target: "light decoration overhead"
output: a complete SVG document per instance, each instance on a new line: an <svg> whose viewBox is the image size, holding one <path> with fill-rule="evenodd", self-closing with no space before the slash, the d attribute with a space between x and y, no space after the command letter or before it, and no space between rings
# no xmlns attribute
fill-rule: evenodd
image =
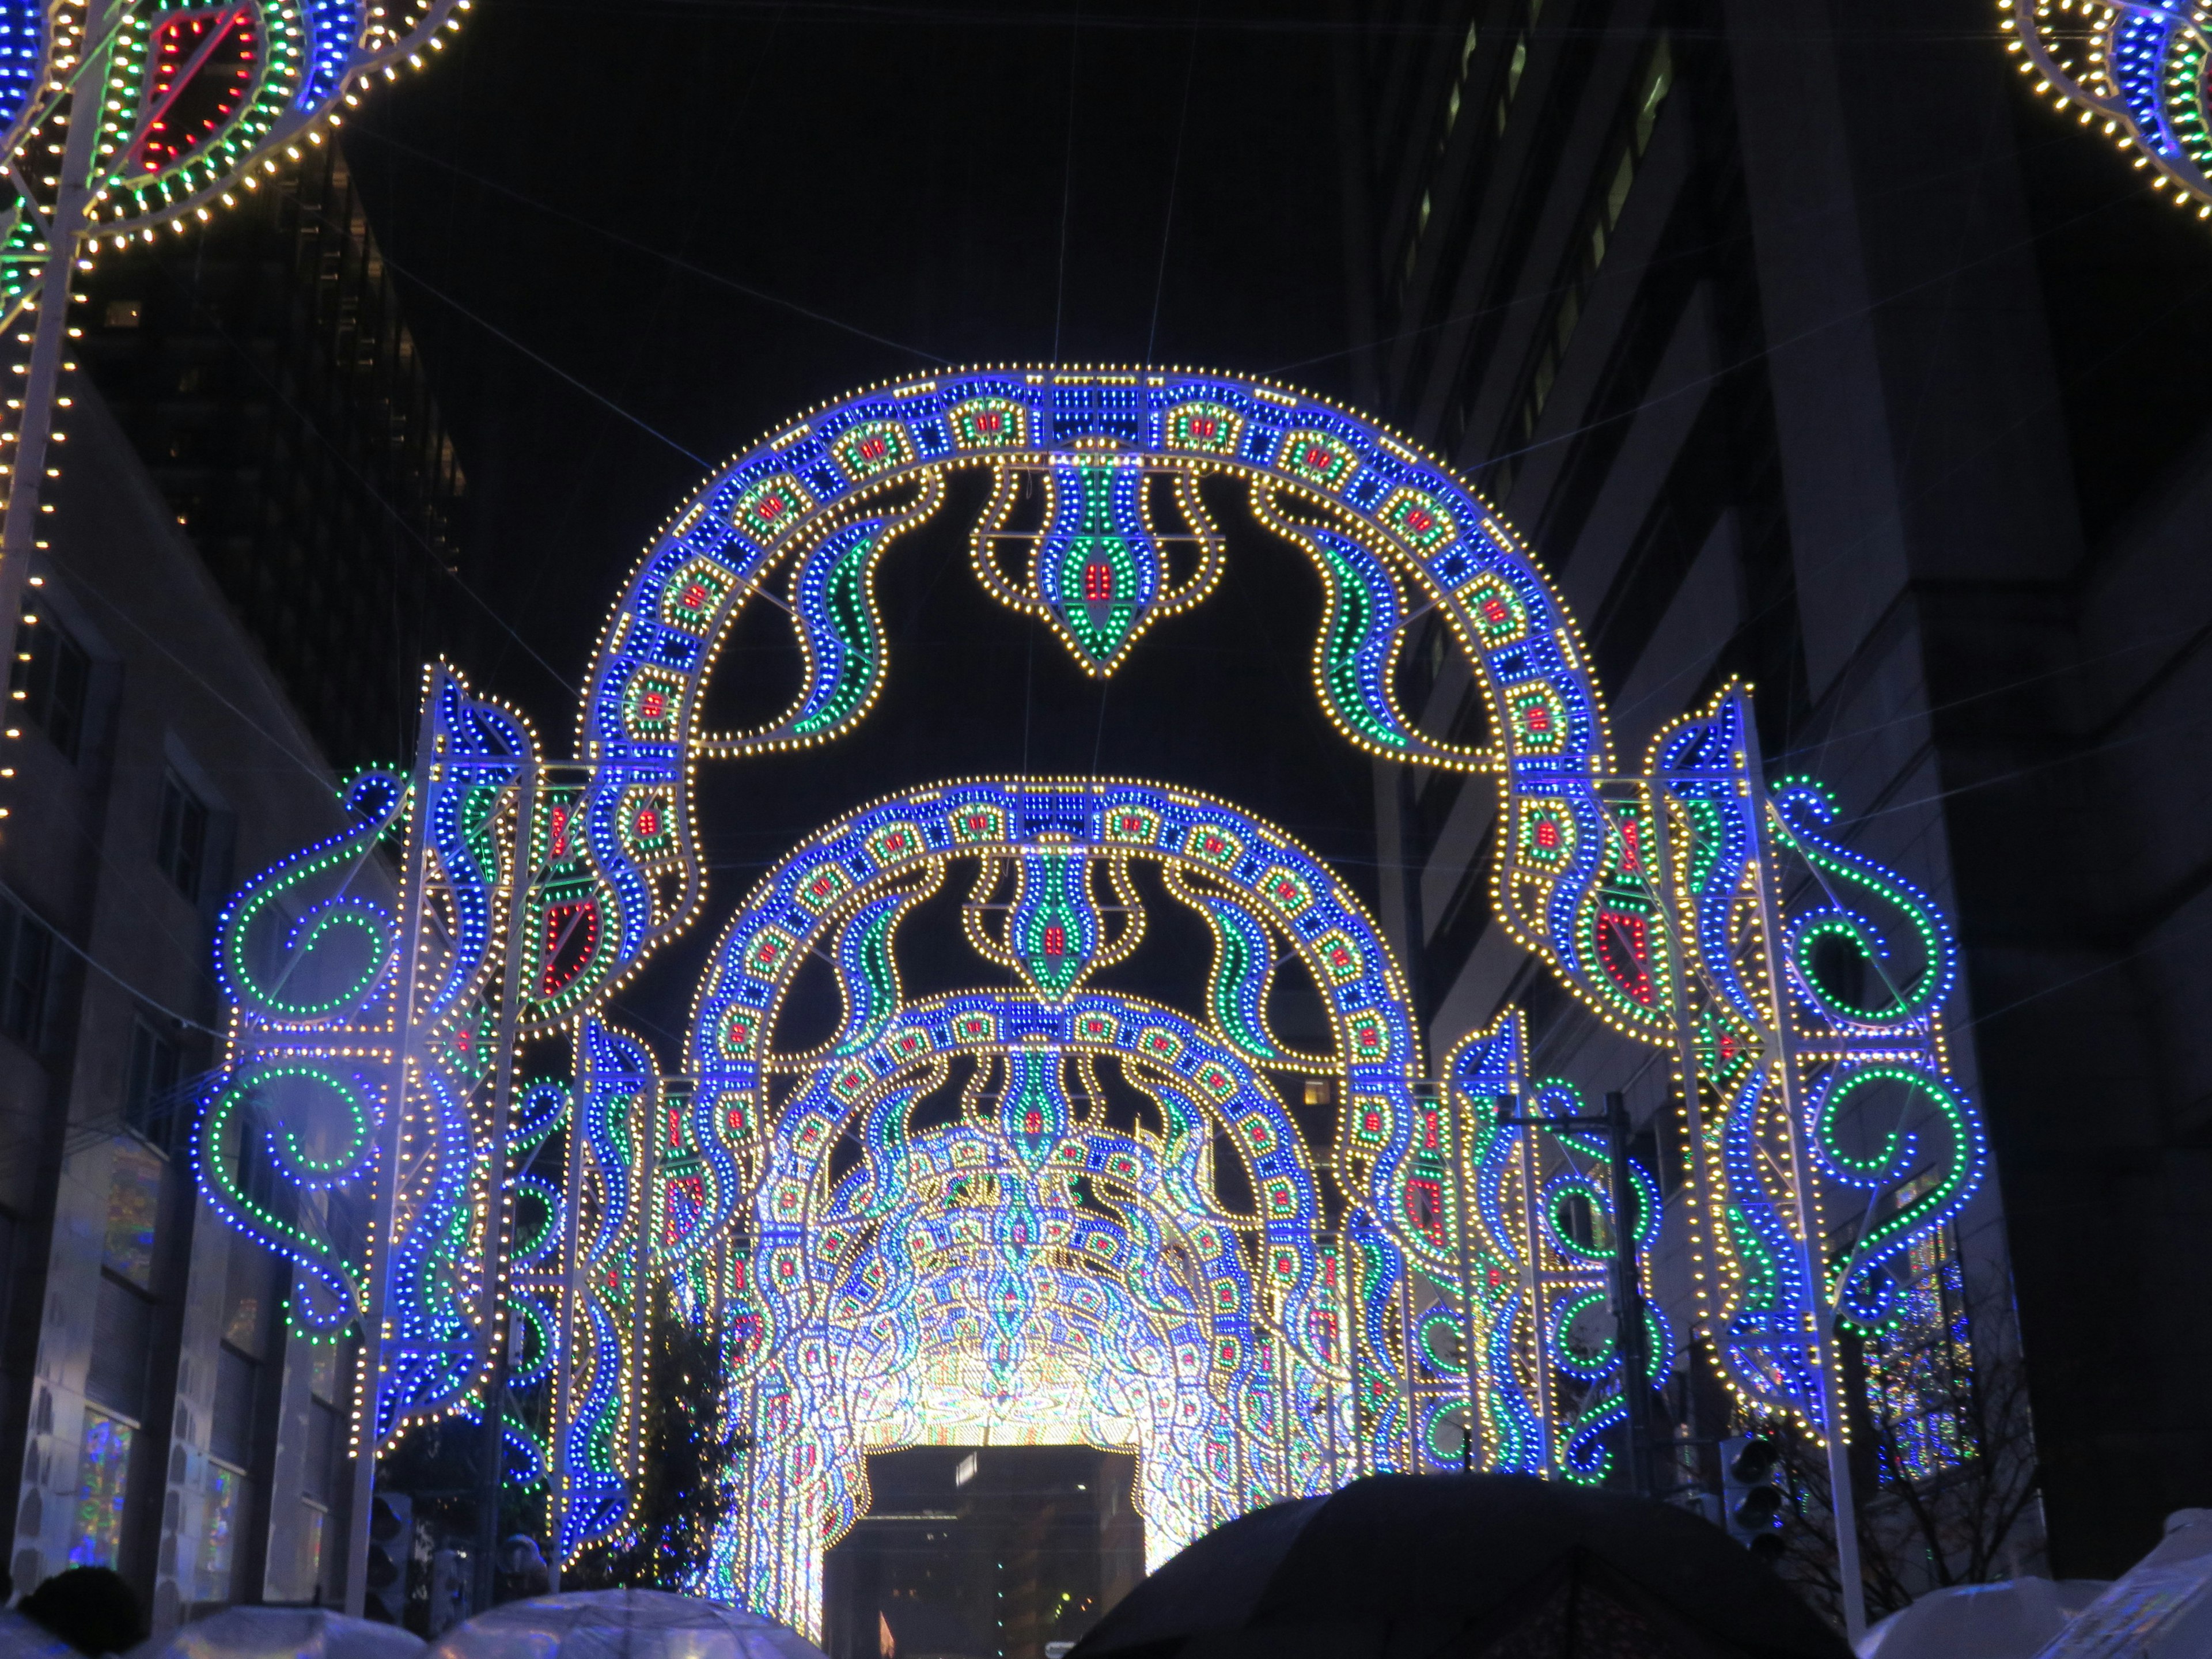
<svg viewBox="0 0 2212 1659"><path fill-rule="evenodd" d="M2033 78L2035 90L2134 155L2133 166L2150 171L2152 186L2201 218L2212 218L2212 126L2208 126L2207 43L2212 43L2212 7L2184 0L1998 0L1998 9L2021 73Z"/></svg>
<svg viewBox="0 0 2212 1659"><path fill-rule="evenodd" d="M16 328L26 353L0 453L0 610L10 613L33 554L46 548L46 480L60 475L50 460L57 410L70 406L64 379L75 371L71 290L99 251L155 241L162 225L180 233L236 204L326 142L365 92L439 51L473 0L120 0L94 7L86 0L0 0L0 137L8 165L0 183L0 327Z"/></svg>
<svg viewBox="0 0 2212 1659"><path fill-rule="evenodd" d="M1609 1027L1674 1060L1695 1331L1747 1410L1797 1416L1842 1457L1838 1322L1879 1334L1902 1316L1895 1271L1958 1215L1983 1173L1979 1124L1949 1073L1942 1020L1956 947L1929 896L1836 840L1834 803L1808 782L1766 781L1741 687L1675 722L1624 773L1577 630L1524 546L1457 478L1374 422L1288 388L1218 373L1035 368L966 370L872 387L808 413L720 470L656 537L620 592L593 657L572 761L546 761L515 718L436 671L413 781L367 799L349 850L404 825L407 872L396 914L331 883L346 851L314 848L247 885L223 933L236 1031L227 1101L301 1058L325 1067L323 1150L277 1160L295 1186L360 1184L372 1135L398 1176L367 1259L322 1261L309 1322L333 1330L362 1308L378 1358L363 1413L377 1444L422 1416L475 1410L502 1295L552 1328L519 1363L550 1370L556 1420L536 1464L552 1485L562 1558L627 1526L647 1281L736 1346L746 1451L714 1582L805 1629L817 1619L820 1550L866 1504L861 1449L920 1438L1054 1434L1146 1449L1146 1524L1162 1547L1240 1507L1380 1468L1498 1467L1601 1480L1622 1407L1620 1354L1596 1311L1612 1184L1603 1142L1545 1121L1577 1115L1570 1085L1527 1079L1517 1018L1461 1038L1433 1081L1395 964L1335 875L1276 828L1196 793L1131 780L965 780L880 800L810 838L735 908L704 975L678 1071L599 1018L607 1002L703 908L692 769L834 740L865 718L889 670L873 578L902 537L943 511L957 472L988 484L973 562L989 592L1051 627L1086 674L1109 674L1151 626L1209 593L1227 554L1212 514L1232 491L1322 578L1315 690L1340 732L1378 757L1490 775L1499 792L1492 898L1504 927ZM1214 947L1202 1010L1158 1010L1094 988L1146 927L1131 872L1144 867L1207 926ZM789 615L800 667L791 704L757 730L709 732L700 717L715 655L744 605L768 597ZM577 1081L562 1194L507 1178L515 1045L567 1042ZM896 971L897 932L944 883L974 870L965 936L1004 982L908 1004ZM1491 740L1466 749L1430 738L1396 698L1395 666L1432 614L1470 664ZM774 1036L793 975L816 957L834 967L844 1014L819 1048L784 1054ZM1329 1050L1301 1054L1267 1023L1269 976L1294 958L1323 994ZM240 1226L307 1263L316 1254L224 1188L243 1105L210 1113L202 1179ZM1256 1211L1229 1211L1208 1178L1214 1119L1249 1167ZM1268 1079L1324 1084L1330 1125L1314 1144ZM1119 1089L1152 1102L1146 1128L1097 1121L1094 1103ZM1639 1170L1633 1241L1647 1269L1660 1206ZM1643 1350L1667 1364L1675 1338L1656 1316ZM302 963L344 961L279 996ZM518 1195L530 1244L510 1259Z"/></svg>
<svg viewBox="0 0 2212 1659"><path fill-rule="evenodd" d="M693 1014L685 1147L723 1149L655 1229L674 1261L744 1240L720 1282L722 1328L738 1334L744 1455L717 1561L718 1583L811 1629L819 1622L819 1553L866 1508L864 1452L918 1441L1071 1440L1142 1449L1139 1504L1156 1561L1230 1515L1377 1468L1417 1468L1407 1364L1410 1287L1391 1224L1414 1125L1413 1024L1402 982L1372 921L1325 865L1273 826L1194 793L1124 780L979 780L934 786L880 801L817 834L762 880L722 933ZM1087 987L1146 930L1132 866L1151 866L1213 936L1207 1009L1198 1016ZM963 869L973 872L963 925L979 955L1013 983L907 1003L896 965L900 924ZM801 963L818 957L835 966L844 1013L833 1036L805 1053L776 1053L770 1040ZM1298 1055L1267 1025L1267 985L1284 957L1299 961L1329 1010L1329 1050ZM1267 1073L1327 1079L1343 1109L1301 1123ZM1228 1147L1252 1208L1226 1208L1212 1167ZM1118 1121L1113 1099L1151 1103L1143 1123ZM1339 1199L1327 1199L1320 1164L1333 1164ZM844 1169L832 1160L857 1139L860 1161Z"/></svg>
<svg viewBox="0 0 2212 1659"><path fill-rule="evenodd" d="M370 87L441 48L471 0L417 0L392 7L361 0L131 0L110 16L99 40L91 40L82 3L0 7L0 133L15 167L8 180L12 203L0 216L0 323L9 322L50 276L58 256L151 239L162 225L197 223L237 202L328 137ZM98 118L75 147L69 143L74 114L90 108Z"/></svg>

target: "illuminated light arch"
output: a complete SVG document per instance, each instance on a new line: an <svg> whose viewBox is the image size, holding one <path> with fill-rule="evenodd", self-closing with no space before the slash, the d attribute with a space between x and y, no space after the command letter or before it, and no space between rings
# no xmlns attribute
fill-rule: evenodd
<svg viewBox="0 0 2212 1659"><path fill-rule="evenodd" d="M1412 1085L1419 1068L1418 1039L1403 981L1371 918L1327 865L1279 829L1228 804L1188 791L1119 779L957 781L884 798L817 833L764 878L725 927L695 1002L685 1069L698 1080L691 1110L702 1143L749 1119L775 1058L766 1042L799 965L859 904L899 902L892 884L962 858L1013 862L1071 855L1113 866L1139 858L1201 882L1223 904L1202 911L1217 943L1210 988L1225 1053L1280 1069L1323 1060L1345 1104L1339 1143L1350 1190L1381 1215L1394 1208L1413 1129ZM1322 996L1334 1047L1329 1056L1262 1059L1253 1052L1269 1040L1252 1016L1250 995L1265 980L1243 929L1266 926L1295 952ZM862 963L842 945L836 960L850 1023L890 1008ZM699 1236L708 1237L731 1213L737 1192L725 1183L709 1195ZM865 930L844 935L855 950L870 941Z"/></svg>
<svg viewBox="0 0 2212 1659"><path fill-rule="evenodd" d="M1929 896L1832 840L1835 806L1809 784L1765 779L1745 690L1733 684L1658 734L1637 771L1622 772L1577 632L1527 551L1462 483L1379 426L1286 388L1221 374L1019 368L963 371L875 387L816 410L712 477L657 539L623 592L593 659L572 763L545 763L522 724L441 668L432 676L415 780L359 800L360 830L259 879L288 884L282 910L240 901L225 920L225 960L276 962L234 989L233 1085L277 1058L315 1058L425 1159L375 1271L330 1261L325 1302L297 1316L338 1330L366 1297L396 1383L361 1431L379 1445L410 1420L471 1408L487 1363L515 1191L499 1179L505 1105L483 1063L533 1036L573 1036L580 1053L571 1182L588 1177L594 1209L563 1200L565 1249L604 1274L566 1310L576 1379L545 1464L564 1505L561 1550L623 1525L636 1419L626 1402L647 1274L665 1273L782 1368L775 1434L815 1459L789 1486L827 1494L808 1524L836 1528L854 1490L805 1425L813 1368L760 1267L777 1183L764 1183L793 1079L872 1102L922 1060L879 1049L906 1017L888 940L944 866L964 860L1005 872L1004 922L969 927L981 955L1014 974L1024 1020L1063 1023L1091 970L1133 942L1097 900L1132 858L1162 865L1171 896L1206 917L1216 944L1202 1023L1229 1078L1314 1068L1265 1028L1265 975L1279 939L1323 991L1342 1111L1333 1150L1346 1207L1327 1269L1338 1286L1352 1467L1446 1465L1454 1422L1491 1465L1593 1478L1621 1359L1577 1335L1577 1239L1559 1224L1564 1194L1598 1214L1585 1147L1545 1123L1570 1096L1522 1077L1517 1022L1462 1040L1432 1085L1395 967L1331 872L1272 826L1194 793L1121 781L969 780L877 802L815 836L739 906L713 959L677 1076L595 1013L704 903L691 812L694 765L831 740L864 717L888 671L870 580L894 539L940 511L952 471L994 475L974 557L988 591L1053 626L1086 673L1109 673L1165 609L1202 601L1224 554L1199 485L1241 480L1258 521L1314 561L1325 590L1314 673L1322 704L1348 738L1377 756L1492 775L1501 801L1493 897L1506 927L1613 1028L1675 1059L1698 1330L1743 1403L1828 1431L1843 1386L1831 1326L1891 1319L1888 1263L1956 1217L1982 1174L1980 1128L1950 1077L1942 1011L1954 977L1955 941ZM777 582L803 665L790 708L760 731L719 735L697 729L706 680L738 611ZM1458 750L1423 735L1394 701L1390 672L1415 620L1432 609L1469 658L1492 723L1487 745ZM831 953L847 1019L823 1051L775 1056L766 1048L789 976L809 950ZM406 916L334 906L332 868L404 826ZM1877 1156L1836 1134L1838 1118L1867 1089L1899 1097L1901 1134ZM1894 1219L1832 1261L1823 1204L1905 1194ZM301 1009L271 997L295 964L352 951L339 1006ZM803 1625L812 1618L811 1579L747 1556L746 1583ZM812 1283L804 1182L782 1248L793 1287ZM203 1184L220 1200L229 1132L201 1137ZM899 1200L921 1224L951 1191L924 1182ZM294 1182L364 1180L322 1170L315 1156L277 1163ZM307 1261L296 1242L232 1204L246 1231ZM948 1366L991 1362L963 1337L933 1349ZM1021 1163L1024 1129L1003 1127L990 1158ZM1043 499L1033 524L1012 503L1025 477ZM840 1115L793 1126L826 1146ZM283 915L315 921L269 943Z"/></svg>
<svg viewBox="0 0 2212 1659"><path fill-rule="evenodd" d="M818 1553L858 1512L866 1449L960 1429L897 1385L933 1365L988 1377L1000 1394L1026 1360L994 1351L979 1328L963 1343L871 1310L923 1306L942 1285L881 1245L947 1182L992 1181L995 1209L968 1244L1001 1252L997 1272L953 1303L1029 1322L1045 1304L1097 1312L1123 1293L1057 1275L1048 1249L1121 1274L1152 1337L1124 1319L1118 1340L1075 1342L1107 1370L1054 1362L1097 1409L1054 1427L1091 1443L1140 1449L1140 1498L1155 1558L1255 1504L1325 1486L1328 1460L1287 1401L1341 1400L1333 1436L1346 1468L1410 1464L1401 1255L1376 1216L1411 1138L1414 1033L1401 980L1373 923L1328 866L1272 824L1197 793L1123 780L963 780L886 797L818 831L765 876L723 931L693 1013L685 1151L701 1176L653 1224L671 1268L742 1236L742 1305L720 1315L749 1344L747 1408L754 1443L718 1571L743 1594L811 1627L818 1617ZM1132 950L1146 927L1128 874L1136 861L1158 866L1171 896L1204 918L1216 942L1201 1017L1085 988L1089 976ZM896 967L894 929L962 863L978 870L963 926L980 957L1014 975L1017 986L905 1004ZM917 1077L980 1055L1002 1069L1003 1121L909 1136L904 1121ZM1271 1071L1332 1079L1339 1183L1357 1211L1337 1239L1303 1130L1264 1076ZM1330 1011L1329 1052L1299 1054L1273 1037L1262 1012L1278 951L1295 952ZM844 1012L836 1031L803 1054L777 1054L770 1040L800 963L817 957L834 965ZM1087 1078L1103 1062L1153 1102L1170 1131L1156 1138L1078 1121L1065 1069ZM1221 1211L1205 1174L1217 1133L1235 1151L1256 1210L1241 1218ZM1171 1235L1200 1274L1163 1328L1159 1240ZM1098 1407L1098 1389L1130 1399L1175 1383L1145 1422ZM864 1160L833 1183L830 1152L858 1131ZM1155 1217L1150 1245L1126 1237L1128 1204ZM896 1350L872 1374L847 1376L848 1359ZM1265 1273L1259 1288L1233 1239L1241 1234ZM1354 1434L1349 1401L1369 1395L1368 1427ZM1150 1358L1150 1383L1120 1369L1131 1354ZM1355 1305L1322 1307L1343 1273ZM801 1079L789 1097L764 1106L778 1076ZM1018 1411L999 1414L1001 1431L1039 1427Z"/></svg>
<svg viewBox="0 0 2212 1659"><path fill-rule="evenodd" d="M1363 1313L1332 1299L1340 1248L1323 1224L1316 1173L1276 1094L1231 1046L1171 1008L1109 993L1079 992L1048 1019L1022 991L990 991L934 997L902 1012L867 1050L817 1070L785 1112L767 1152L750 1227L754 1346L746 1371L747 1424L757 1449L747 1455L718 1571L752 1601L768 1598L810 1627L818 1620L819 1550L853 1522L865 1501L864 1452L900 1443L1025 1438L1138 1450L1148 1554L1157 1562L1217 1522L1274 1498L1327 1487L1329 1436L1346 1468L1398 1467L1383 1426L1357 1448L1349 1404L1355 1382L1344 1343ZM1071 1075L1095 1085L1105 1061L1157 1107L1162 1130L1115 1128L1078 1113ZM909 1133L908 1113L963 1058L991 1061L962 1091L970 1109L953 1126ZM1208 1163L1224 1141L1243 1164L1254 1212L1226 1212L1213 1195ZM1119 1310L1115 1340L1030 1340L1060 1307L1094 1323ZM833 1182L829 1155L854 1122L863 1130L863 1161ZM1387 1310L1395 1285L1364 1279L1356 1302ZM1310 1407L1330 1401L1339 1419L1316 1437ZM1139 1396L1154 1403L1135 1415L1107 1403ZM767 1402L793 1402L780 1419Z"/></svg>
<svg viewBox="0 0 2212 1659"><path fill-rule="evenodd" d="M1608 1022L1653 1043L1667 1041L1670 966L1638 909L1606 880L1618 839L1597 787L1616 770L1607 723L1572 623L1523 545L1466 487L1395 435L1347 411L1269 383L1218 374L1008 368L962 372L889 384L820 408L719 471L675 517L626 585L599 643L580 714L578 755L598 770L571 810L589 825L574 879L604 896L596 954L566 974L537 1016L551 1024L589 1010L698 913L689 774L695 763L827 742L859 721L882 684L888 657L866 579L888 542L933 512L946 474L969 470L992 474L1001 504L1016 474L1035 476L1047 500L1025 572L1009 576L999 554L976 553L994 596L1047 617L1088 672L1104 672L1161 607L1195 603L1209 587L1218 538L1195 498L1194 482L1218 476L1246 482L1261 520L1312 557L1328 595L1314 665L1322 704L1342 732L1373 754L1497 776L1507 801L1534 801L1557 819L1557 840L1499 860L1495 892L1505 925ZM805 675L790 712L757 732L714 735L695 723L718 647L739 610L782 570ZM1413 618L1433 607L1474 663L1491 718L1492 745L1470 750L1431 739L1396 706L1389 678ZM1165 475L1202 550L1199 571L1176 583L1138 477ZM1156 599L1135 618L1091 620L1073 547L1109 546L1115 580ZM641 856L621 829L625 805L659 790L667 839ZM1003 506L994 504L978 532L1005 538Z"/></svg>

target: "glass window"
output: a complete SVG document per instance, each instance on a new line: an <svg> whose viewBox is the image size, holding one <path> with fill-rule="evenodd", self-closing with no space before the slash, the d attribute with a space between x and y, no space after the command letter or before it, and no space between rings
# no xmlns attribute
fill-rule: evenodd
<svg viewBox="0 0 2212 1659"><path fill-rule="evenodd" d="M134 1023L131 1065L125 1103L125 1118L130 1127L158 1146L167 1146L175 1116L176 1094L181 1073L181 1054L179 1047L142 1017Z"/></svg>
<svg viewBox="0 0 2212 1659"><path fill-rule="evenodd" d="M338 1449L341 1443L338 1413L335 1407L318 1398L310 1401L305 1459L302 1472L302 1496L325 1507L332 1503L337 1479Z"/></svg>
<svg viewBox="0 0 2212 1659"><path fill-rule="evenodd" d="M88 657L42 603L31 594L24 595L10 678L11 699L23 716L46 733L55 747L71 761L77 757L90 675Z"/></svg>
<svg viewBox="0 0 2212 1659"><path fill-rule="evenodd" d="M208 1469L204 1526L195 1563L196 1582L191 1599L203 1603L227 1601L229 1597L237 1522L249 1508L240 1500L248 1483L240 1473L212 1465Z"/></svg>
<svg viewBox="0 0 2212 1659"><path fill-rule="evenodd" d="M255 1396L260 1368L252 1358L225 1344L217 1350L216 1393L210 1425L210 1451L213 1457L242 1468L250 1466L252 1459Z"/></svg>
<svg viewBox="0 0 2212 1659"><path fill-rule="evenodd" d="M198 901L204 873L208 825L207 809L173 769L165 778L156 853L157 864L177 888L188 900Z"/></svg>
<svg viewBox="0 0 2212 1659"><path fill-rule="evenodd" d="M1640 85L1637 112L1633 124L1632 145L1634 154L1639 158L1648 146L1660 107L1671 88L1673 73L1670 40L1662 35L1655 46Z"/></svg>
<svg viewBox="0 0 2212 1659"><path fill-rule="evenodd" d="M131 1419L143 1419L148 1365L153 1332L152 1305L147 1297L111 1274L102 1274L97 1291L94 1342L87 1373L87 1396L98 1404Z"/></svg>
<svg viewBox="0 0 2212 1659"><path fill-rule="evenodd" d="M309 1390L315 1399L335 1403L339 1398L341 1358L339 1346L336 1342L312 1342L309 1363Z"/></svg>
<svg viewBox="0 0 2212 1659"><path fill-rule="evenodd" d="M319 1604L323 1596L322 1563L325 1516L322 1511L310 1510L307 1517L305 1546L303 1554L308 1581L314 1585L314 1599Z"/></svg>
<svg viewBox="0 0 2212 1659"><path fill-rule="evenodd" d="M87 1412L81 1451L76 1535L67 1557L73 1565L114 1566L118 1559L133 1429L95 1412Z"/></svg>
<svg viewBox="0 0 2212 1659"><path fill-rule="evenodd" d="M226 1267L222 1341L256 1361L266 1357L272 1310L272 1257L261 1246L242 1235L234 1233L228 1242Z"/></svg>
<svg viewBox="0 0 2212 1659"><path fill-rule="evenodd" d="M50 1006L54 962L54 940L52 933L33 916L13 905L0 902L0 966L4 966L4 983L0 983L0 1027L34 1052L43 1053L48 1046Z"/></svg>
<svg viewBox="0 0 2212 1659"><path fill-rule="evenodd" d="M150 1148L131 1139L116 1140L103 1255L109 1269L142 1288L151 1288L155 1236L166 1162Z"/></svg>

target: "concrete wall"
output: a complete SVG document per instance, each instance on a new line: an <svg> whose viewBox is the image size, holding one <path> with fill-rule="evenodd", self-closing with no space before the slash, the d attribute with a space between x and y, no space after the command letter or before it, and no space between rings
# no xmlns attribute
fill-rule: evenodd
<svg viewBox="0 0 2212 1659"><path fill-rule="evenodd" d="M70 761L30 721L5 746L11 813L0 830L0 880L57 938L51 1047L42 1056L0 1035L0 1115L13 1156L0 1160L0 1207L12 1224L0 1415L0 1480L16 1483L6 1554L19 1595L75 1560L112 1558L166 1627L199 1601L314 1595L313 1509L302 1496L307 1354L267 1305L283 1292L283 1268L257 1247L234 1237L199 1199L183 1148L187 1123L142 1133L125 1121L135 1030L142 1024L179 1045L189 1080L219 1062L221 1017L210 956L216 912L236 881L340 825L329 770L96 396L80 386L67 414L55 513L29 599L92 657L94 697L78 756ZM87 1398L100 1304L123 1278L109 1233L118 1171L150 1167L160 1199L143 1283L148 1371L135 1419ZM85 1516L88 1413L130 1425L132 1445L112 1550L95 1544ZM186 896L156 863L165 786L179 778L210 811L206 859L197 896ZM244 1414L247 1435L218 1447L217 1425ZM223 1397L242 1373L258 1378L251 1402ZM239 1358L258 1346L259 1366L241 1369Z"/></svg>

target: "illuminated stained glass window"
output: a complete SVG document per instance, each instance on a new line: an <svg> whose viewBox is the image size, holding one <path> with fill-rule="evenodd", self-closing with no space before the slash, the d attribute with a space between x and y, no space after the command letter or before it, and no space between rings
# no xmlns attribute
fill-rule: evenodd
<svg viewBox="0 0 2212 1659"><path fill-rule="evenodd" d="M1893 1328L1869 1340L1865 1346L1867 1402L1880 1428L1885 1479L1921 1480L1963 1466L1978 1452L1964 1413L1972 1385L1972 1368L1962 1273L1954 1229L1945 1225L1920 1237L1899 1262L1900 1316ZM1917 1182L1899 1193L1905 1203L1919 1194Z"/></svg>
<svg viewBox="0 0 2212 1659"><path fill-rule="evenodd" d="M246 1477L218 1464L209 1465L204 1527L195 1563L194 1601L219 1601L229 1599L237 1520L245 1509L240 1499L246 1484Z"/></svg>
<svg viewBox="0 0 2212 1659"><path fill-rule="evenodd" d="M166 1163L155 1151L134 1141L121 1139L116 1142L104 1247L106 1265L121 1276L143 1287L150 1285L161 1185Z"/></svg>
<svg viewBox="0 0 2212 1659"><path fill-rule="evenodd" d="M67 1557L72 1565L114 1566L118 1559L133 1431L128 1425L95 1412L87 1412L81 1455L76 1535Z"/></svg>

